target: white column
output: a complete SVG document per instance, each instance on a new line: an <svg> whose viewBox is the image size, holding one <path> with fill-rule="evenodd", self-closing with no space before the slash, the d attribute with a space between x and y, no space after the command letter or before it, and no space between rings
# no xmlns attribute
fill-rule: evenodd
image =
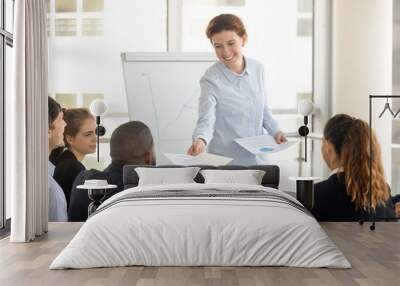
<svg viewBox="0 0 400 286"><path fill-rule="evenodd" d="M333 114L344 113L364 119L368 122L369 110L369 94L392 94L392 48L393 12L392 1L386 0L334 0L332 5L332 108ZM382 148L382 157L387 181L391 183L391 117L387 115L379 119L378 115L383 108L385 100L373 100L373 118L372 125L376 133Z"/></svg>

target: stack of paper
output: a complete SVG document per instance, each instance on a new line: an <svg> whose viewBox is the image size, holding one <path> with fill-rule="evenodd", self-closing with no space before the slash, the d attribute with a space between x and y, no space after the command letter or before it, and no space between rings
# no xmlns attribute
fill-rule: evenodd
<svg viewBox="0 0 400 286"><path fill-rule="evenodd" d="M178 165L182 165L186 166L191 165L211 165L216 166L221 165L225 165L234 159L231 158L222 156L209 153L202 153L196 156L193 156L184 154L164 153L164 154L173 164Z"/></svg>

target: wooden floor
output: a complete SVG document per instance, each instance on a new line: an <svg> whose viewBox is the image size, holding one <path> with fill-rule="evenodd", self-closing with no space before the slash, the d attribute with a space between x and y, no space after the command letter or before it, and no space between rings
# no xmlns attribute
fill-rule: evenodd
<svg viewBox="0 0 400 286"><path fill-rule="evenodd" d="M87 285L135 285L139 286L165 285L169 286L190 285L257 285L350 285L400 285L400 223L377 223L377 229L373 232L368 229L369 224L361 226L356 223L324 223L323 227L349 260L354 268L348 270L334 269L314 269L279 267L136 267L108 268L81 270L48 270L49 264L68 242L80 227L81 223L51 223L49 227L49 233L43 237L29 244L10 244L7 237L0 241L0 285L51 285L55 286L62 285L74 286Z"/></svg>

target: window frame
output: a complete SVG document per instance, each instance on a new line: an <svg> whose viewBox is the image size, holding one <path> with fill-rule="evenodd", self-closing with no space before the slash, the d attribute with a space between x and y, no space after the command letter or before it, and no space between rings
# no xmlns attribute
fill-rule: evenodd
<svg viewBox="0 0 400 286"><path fill-rule="evenodd" d="M9 231L10 225L9 220L7 223L6 212L6 203L5 172L5 136L6 120L5 116L6 78L6 50L7 46L13 48L13 34L6 30L6 23L7 19L7 15L6 6L6 0L0 0L1 10L0 33L0 57L1 61L0 72L0 131L0 236L5 232ZM11 0L13 6L11 18L14 14L14 10L15 0Z"/></svg>
<svg viewBox="0 0 400 286"><path fill-rule="evenodd" d="M84 11L84 0L76 0L76 10L67 12L57 12L56 10L57 0L47 0L49 6L47 10L47 15L48 37L66 38L79 37L87 38L104 37L104 0L102 0L103 10L99 11ZM74 34L56 34L56 24L57 20L75 20L75 25ZM84 34L84 24L85 20L101 20L101 25L98 26L102 28L96 31L101 32L97 34Z"/></svg>

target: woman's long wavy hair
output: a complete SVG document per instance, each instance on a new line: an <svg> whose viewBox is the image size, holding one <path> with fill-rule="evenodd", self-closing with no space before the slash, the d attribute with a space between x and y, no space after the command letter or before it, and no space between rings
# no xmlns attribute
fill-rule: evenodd
<svg viewBox="0 0 400 286"><path fill-rule="evenodd" d="M324 139L332 143L339 160L339 166L344 170L344 182L346 186L346 192L351 197L351 201L355 203L357 209L361 209L366 210L369 205L369 181L370 183L369 161L371 156L370 151L370 133L369 126L365 121L343 114L338 114L331 118L327 123L324 129ZM389 197L389 193L387 185L381 160L381 152L380 147L374 132L372 132L372 193L371 206L374 210L379 205L384 206ZM343 181L343 178L338 178Z"/></svg>

